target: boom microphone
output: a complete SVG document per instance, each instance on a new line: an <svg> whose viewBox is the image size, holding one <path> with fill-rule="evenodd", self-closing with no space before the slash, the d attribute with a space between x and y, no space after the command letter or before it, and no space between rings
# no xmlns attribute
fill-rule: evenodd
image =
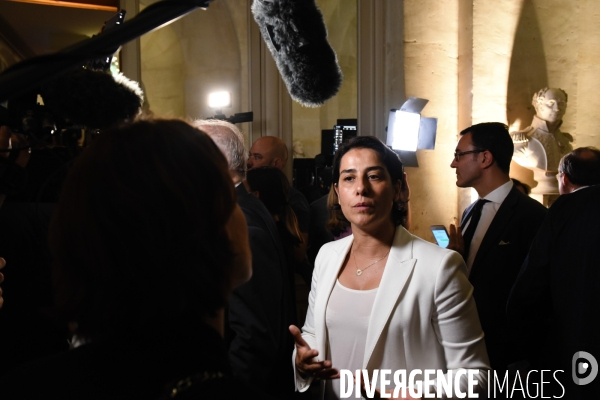
<svg viewBox="0 0 600 400"><path fill-rule="evenodd" d="M321 14L314 0L253 0L252 11L255 19L259 26L262 35L274 59L289 92L294 100L307 107L318 107L337 93L342 82L342 73L337 61L336 54L327 41L327 31Z"/></svg>
<svg viewBox="0 0 600 400"><path fill-rule="evenodd" d="M44 105L56 115L69 120L78 125L93 129L103 129L117 122L132 119L140 112L143 101L143 94L137 82L128 79L122 75L112 76L111 74L93 70L80 68L65 74L49 82L41 88L41 94L44 101Z"/></svg>

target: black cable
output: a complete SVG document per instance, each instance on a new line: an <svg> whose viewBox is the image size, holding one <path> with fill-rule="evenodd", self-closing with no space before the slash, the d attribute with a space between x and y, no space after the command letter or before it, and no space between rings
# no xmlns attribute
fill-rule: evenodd
<svg viewBox="0 0 600 400"><path fill-rule="evenodd" d="M30 91L34 89L46 81L81 65L89 60L104 57L115 52L121 45L135 39L144 34L169 23L181 17L198 8L207 8L211 0L163 0L148 7L132 19L115 28L93 37L85 40L53 54L40 56L29 59L12 66L0 74L0 102Z"/></svg>

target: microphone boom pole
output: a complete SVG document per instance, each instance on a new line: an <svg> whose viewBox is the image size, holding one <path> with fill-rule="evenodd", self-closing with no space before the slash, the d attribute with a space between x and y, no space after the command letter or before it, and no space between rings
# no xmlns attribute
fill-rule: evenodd
<svg viewBox="0 0 600 400"><path fill-rule="evenodd" d="M88 60L103 57L112 54L123 44L135 39L144 34L168 24L198 8L206 9L212 0L163 0L148 7L132 19L125 22L119 27L114 28L55 53L28 59L12 66L0 74L0 103L11 98L31 91L46 81L81 65Z"/></svg>

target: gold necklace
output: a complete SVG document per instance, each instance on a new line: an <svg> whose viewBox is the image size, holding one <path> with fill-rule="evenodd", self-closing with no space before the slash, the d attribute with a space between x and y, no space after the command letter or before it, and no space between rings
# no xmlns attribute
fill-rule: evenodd
<svg viewBox="0 0 600 400"><path fill-rule="evenodd" d="M358 268L358 265L356 259L356 255L355 251L352 251L352 253L354 258L356 269L357 267L356 275L359 276L367 269L373 265L384 259L386 257L387 257L391 249L391 247L386 254L382 257L373 262L362 269L362 270Z"/></svg>

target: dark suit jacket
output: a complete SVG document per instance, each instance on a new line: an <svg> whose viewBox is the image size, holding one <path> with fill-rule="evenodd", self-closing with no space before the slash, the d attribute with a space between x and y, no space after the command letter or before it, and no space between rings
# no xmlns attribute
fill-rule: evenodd
<svg viewBox="0 0 600 400"><path fill-rule="evenodd" d="M293 210L296 215L298 222L299 228L301 232L308 233L310 228L311 209L307 200L305 196L297 189L292 186L290 188L288 201L290 206Z"/></svg>
<svg viewBox="0 0 600 400"><path fill-rule="evenodd" d="M514 283L532 242L548 210L538 202L528 197L513 187L498 210L482 241L474 260L469 278L474 288L474 296L485 338L492 369L505 370L508 365L522 359L517 344L511 341L507 325L505 308L509 293ZM463 216L469 211L469 207Z"/></svg>
<svg viewBox="0 0 600 400"><path fill-rule="evenodd" d="M553 204L533 244L512 291L507 308L511 331L528 349L528 358L534 368L563 369L564 373L558 376L566 391L564 398L573 399L596 399L600 390L600 376L586 386L573 384L571 361L575 352L586 351L600 361L600 185L562 196Z"/></svg>
<svg viewBox="0 0 600 400"><path fill-rule="evenodd" d="M239 204L246 217L252 258L253 273L250 280L233 291L229 305L226 327L226 341L229 346L229 359L234 376L246 382L281 398L293 393L293 373L291 359L293 348L293 340L288 330L289 325L295 323L295 308L291 291L289 274L283 250L274 221L264 205L241 184L236 189Z"/></svg>

